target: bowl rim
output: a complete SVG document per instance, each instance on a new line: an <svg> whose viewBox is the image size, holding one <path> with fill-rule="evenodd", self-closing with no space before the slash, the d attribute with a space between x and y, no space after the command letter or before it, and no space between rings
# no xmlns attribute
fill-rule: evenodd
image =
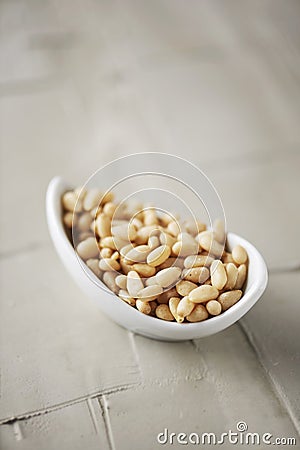
<svg viewBox="0 0 300 450"><path fill-rule="evenodd" d="M251 286L247 286L246 291L238 302L228 309L217 316L211 317L207 320L201 322L187 323L178 323L175 321L165 321L152 316L143 314L123 301L115 294L107 289L106 293L111 296L117 307L125 312L131 310L131 314L136 317L137 324L148 328L152 326L168 332L173 332L177 333L186 335L188 329L191 334L197 334L200 330L204 333L210 333L212 328L218 331L228 327L237 321L248 312L261 296L265 290L268 282L268 273L266 264L262 256L255 246L244 238L232 232L227 232L228 239L235 239L246 248L247 252L255 261L257 278ZM68 238L65 231L61 217L62 210L61 205L61 194L70 188L70 184L66 183L61 176L56 176L49 183L46 196L46 213L49 230L53 241L52 227L56 228L56 233L60 233L61 239L59 244L63 245L69 256L77 265L81 266L78 255ZM86 266L89 272L89 276L81 267L84 276L100 290L99 282L105 284ZM59 253L58 246L54 241L56 248ZM102 302L100 295L99 302Z"/></svg>

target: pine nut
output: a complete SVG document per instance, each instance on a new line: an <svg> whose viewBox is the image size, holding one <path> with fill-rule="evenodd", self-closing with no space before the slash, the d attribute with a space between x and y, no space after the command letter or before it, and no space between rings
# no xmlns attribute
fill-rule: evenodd
<svg viewBox="0 0 300 450"><path fill-rule="evenodd" d="M129 262L138 263L142 263L146 261L149 254L151 254L151 250L148 245L142 245L135 247L128 251L125 256L125 261L131 263Z"/></svg>
<svg viewBox="0 0 300 450"><path fill-rule="evenodd" d="M110 248L105 247L100 250L100 257L103 258L111 258L112 254L113 254L113 250Z"/></svg>
<svg viewBox="0 0 300 450"><path fill-rule="evenodd" d="M141 291L144 287L143 283L139 275L136 271L129 271L127 275L127 290L130 296L134 298L139 296L138 295L139 291Z"/></svg>
<svg viewBox="0 0 300 450"><path fill-rule="evenodd" d="M114 238L111 236L109 236L102 239L101 239L100 243L100 247L105 248L109 248L113 250L116 250L116 247Z"/></svg>
<svg viewBox="0 0 300 450"><path fill-rule="evenodd" d="M219 315L222 311L222 307L220 303L216 300L211 300L207 302L206 305L205 304L207 310L210 315L215 316Z"/></svg>
<svg viewBox="0 0 300 450"><path fill-rule="evenodd" d="M111 219L107 216L101 213L97 218L95 222L96 224L96 228L98 235L102 238L104 238L108 236L111 236Z"/></svg>
<svg viewBox="0 0 300 450"><path fill-rule="evenodd" d="M224 244L226 239L225 226L224 222L220 219L216 219L214 222L213 227L214 235L217 241L223 245Z"/></svg>
<svg viewBox="0 0 300 450"><path fill-rule="evenodd" d="M164 304L159 304L161 305L158 305L155 311L157 317L163 320L169 321L173 321L174 319L174 318L170 310L168 305Z"/></svg>
<svg viewBox="0 0 300 450"><path fill-rule="evenodd" d="M147 257L147 263L151 266L155 267L161 264L169 257L171 252L170 247L166 245L163 245L151 251Z"/></svg>
<svg viewBox="0 0 300 450"><path fill-rule="evenodd" d="M236 283L234 288L237 289L242 289L243 286L245 282L247 274L247 267L245 264L241 264L238 268L238 271Z"/></svg>
<svg viewBox="0 0 300 450"><path fill-rule="evenodd" d="M107 216L111 218L112 218L114 214L117 207L117 205L111 202L107 202L103 207L103 213Z"/></svg>
<svg viewBox="0 0 300 450"><path fill-rule="evenodd" d="M151 312L151 307L149 303L150 302L144 302L138 299L137 301L136 299L136 306L139 311L144 314L149 315Z"/></svg>
<svg viewBox="0 0 300 450"><path fill-rule="evenodd" d="M167 246L171 247L175 244L176 240L177 239L164 231L163 230L160 234L159 239L161 244L164 245L169 245Z"/></svg>
<svg viewBox="0 0 300 450"><path fill-rule="evenodd" d="M115 278L116 278L117 274L116 272L108 271L103 273L103 281L112 292L117 293L118 293L118 288L115 282Z"/></svg>
<svg viewBox="0 0 300 450"><path fill-rule="evenodd" d="M81 232L88 231L90 228L92 221L92 216L88 213L83 213L78 219L76 226Z"/></svg>
<svg viewBox="0 0 300 450"><path fill-rule="evenodd" d="M162 294L163 290L161 286L157 285L151 285L140 290L137 295L140 300L145 301L151 301L157 299L160 294Z"/></svg>
<svg viewBox="0 0 300 450"><path fill-rule="evenodd" d="M184 296L180 301L177 308L177 315L183 318L191 314L195 306L195 303L191 302L188 297L189 296Z"/></svg>
<svg viewBox="0 0 300 450"><path fill-rule="evenodd" d="M207 255L189 255L191 256L187 256L184 261L184 267L189 269L190 268L204 266L209 267L214 260L213 258Z"/></svg>
<svg viewBox="0 0 300 450"><path fill-rule="evenodd" d="M226 264L225 268L227 276L227 281L224 287L225 290L231 290L235 287L237 280L238 274L238 270L234 263L229 263L227 264Z"/></svg>
<svg viewBox="0 0 300 450"><path fill-rule="evenodd" d="M111 258L104 258L99 260L99 268L104 271L119 271L121 267L119 263L115 260Z"/></svg>
<svg viewBox="0 0 300 450"><path fill-rule="evenodd" d="M155 268L150 266L147 264L140 263L136 263L132 265L132 269L137 272L138 272L140 276L148 278L154 276L156 272Z"/></svg>
<svg viewBox="0 0 300 450"><path fill-rule="evenodd" d="M169 234L175 237L179 234L181 230L179 224L175 221L171 221L167 226L167 230Z"/></svg>
<svg viewBox="0 0 300 450"><path fill-rule="evenodd" d="M225 292L219 295L218 300L222 306L222 311L225 311L235 304L235 303L239 301L242 295L242 291L240 290L233 290L231 291Z"/></svg>
<svg viewBox="0 0 300 450"><path fill-rule="evenodd" d="M98 278L100 278L102 272L101 271L99 267L99 260L97 259L88 259L86 262L87 265Z"/></svg>
<svg viewBox="0 0 300 450"><path fill-rule="evenodd" d="M65 209L66 210L73 213L73 212L77 213L81 211L82 211L82 202L77 196L74 192L70 192L70 191L64 194L62 198L62 202Z"/></svg>
<svg viewBox="0 0 300 450"><path fill-rule="evenodd" d="M64 214L63 220L66 227L68 228L72 228L72 224L74 226L76 226L77 218L75 214L72 213L74 212L66 212L68 213ZM73 222L74 220L74 224Z"/></svg>
<svg viewBox="0 0 300 450"><path fill-rule="evenodd" d="M184 320L184 318L183 317L179 317L177 313L177 308L180 301L180 298L178 297L171 297L168 303L170 311L173 316L178 323L182 323Z"/></svg>
<svg viewBox="0 0 300 450"><path fill-rule="evenodd" d="M119 251L122 257L125 257L128 252L133 248L135 247L130 243L131 244L128 244L121 248Z"/></svg>
<svg viewBox="0 0 300 450"><path fill-rule="evenodd" d="M144 210L144 222L145 226L154 225L158 224L158 219L156 214L156 210L152 208L151 208Z"/></svg>
<svg viewBox="0 0 300 450"><path fill-rule="evenodd" d="M210 269L211 281L212 285L216 287L218 290L222 290L225 285L227 281L227 277L225 268L221 261L220 260L216 260L211 264Z"/></svg>
<svg viewBox="0 0 300 450"><path fill-rule="evenodd" d="M150 276L152 277L146 278L145 282L145 286L150 286L157 285L157 282L155 276Z"/></svg>
<svg viewBox="0 0 300 450"><path fill-rule="evenodd" d="M220 244L214 237L213 233L208 231L205 231L199 234L198 233L197 240L201 247L211 254L217 257L221 257L221 256L223 252L223 245Z"/></svg>
<svg viewBox="0 0 300 450"><path fill-rule="evenodd" d="M122 275L118 275L115 279L115 282L118 287L123 290L126 290L127 283L127 279L126 275L120 274Z"/></svg>
<svg viewBox="0 0 300 450"><path fill-rule="evenodd" d="M248 256L246 251L242 246L238 245L234 247L232 251L232 255L234 262L240 265L240 264L244 264L247 262Z"/></svg>
<svg viewBox="0 0 300 450"><path fill-rule="evenodd" d="M94 258L98 256L99 254L99 250L96 239L94 237L90 237L83 241L78 244L77 249L76 249L78 254L81 258L85 260Z"/></svg>
<svg viewBox="0 0 300 450"><path fill-rule="evenodd" d="M86 194L83 201L83 207L85 211L90 211L96 207L99 206L103 195L98 189L90 189Z"/></svg>
<svg viewBox="0 0 300 450"><path fill-rule="evenodd" d="M179 242L175 243L172 248L172 250L176 255L180 255L181 257L185 257L192 254L196 254L197 253L199 249L199 245L195 239L189 234L185 232L179 234L178 237ZM177 245L180 243L182 245Z"/></svg>
<svg viewBox="0 0 300 450"><path fill-rule="evenodd" d="M170 286L180 279L181 271L178 267L171 267L159 271L156 275L155 278L157 282L157 284L164 288L166 288Z"/></svg>
<svg viewBox="0 0 300 450"><path fill-rule="evenodd" d="M156 236L151 236L151 234L148 240L148 246L152 249L154 249L160 246L160 241L158 237Z"/></svg>
<svg viewBox="0 0 300 450"><path fill-rule="evenodd" d="M219 296L219 292L217 288L213 286L207 285L203 285L199 287L198 287L190 292L189 296L188 296L191 301L195 303L202 303L211 300L215 299Z"/></svg>
<svg viewBox="0 0 300 450"><path fill-rule="evenodd" d="M198 287L197 284L194 283L189 281L183 280L176 284L176 290L178 293L180 295L184 297L189 295L190 292L194 289Z"/></svg>
<svg viewBox="0 0 300 450"><path fill-rule="evenodd" d="M184 269L182 273L183 278L194 283L204 283L209 277L209 270L205 267L195 267L191 269Z"/></svg>
<svg viewBox="0 0 300 450"><path fill-rule="evenodd" d="M203 305L197 304L199 305L196 305L192 312L185 318L190 322L199 322L207 319L208 317L208 313L206 309Z"/></svg>

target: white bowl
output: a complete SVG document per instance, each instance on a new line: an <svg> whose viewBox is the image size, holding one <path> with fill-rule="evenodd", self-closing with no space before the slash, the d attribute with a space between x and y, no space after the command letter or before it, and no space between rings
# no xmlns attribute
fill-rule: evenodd
<svg viewBox="0 0 300 450"><path fill-rule="evenodd" d="M178 341L205 337L223 330L233 324L246 314L262 295L266 288L268 277L266 265L258 250L250 243L241 237L233 233L228 233L228 243L229 249L240 243L246 249L249 259L248 275L244 294L240 301L220 315L199 323L187 323L179 324L175 322L167 322L141 313L121 300L113 292L108 292L105 286L103 290L98 284L104 284L88 269L84 270L65 232L62 220L61 196L70 187L59 177L55 177L49 184L46 199L46 209L49 231L55 247L63 263L82 291L96 303L105 314L118 324L131 331L154 339L173 341ZM88 276L86 270L90 272Z"/></svg>

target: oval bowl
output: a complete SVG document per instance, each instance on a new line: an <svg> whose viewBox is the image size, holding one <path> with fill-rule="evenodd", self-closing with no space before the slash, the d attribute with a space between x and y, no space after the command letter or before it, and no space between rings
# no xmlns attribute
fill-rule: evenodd
<svg viewBox="0 0 300 450"><path fill-rule="evenodd" d="M55 248L62 262L81 290L97 304L104 314L121 326L133 332L154 339L170 341L179 341L205 337L220 332L235 323L245 315L261 297L267 285L268 277L267 268L263 258L256 248L248 241L234 233L227 233L227 244L230 250L237 244L242 245L247 251L249 259L248 275L243 296L235 305L220 315L198 323L187 323L167 322L141 313L121 300L113 293L107 291L107 287L87 268L83 269L78 257L65 232L62 220L62 213L61 196L70 186L60 177L55 177L50 182L47 190L46 201L46 212L49 231ZM103 284L103 290L99 285Z"/></svg>

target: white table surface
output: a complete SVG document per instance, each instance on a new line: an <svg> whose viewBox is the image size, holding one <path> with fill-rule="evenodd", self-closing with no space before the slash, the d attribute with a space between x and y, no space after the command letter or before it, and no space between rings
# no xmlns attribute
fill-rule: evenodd
<svg viewBox="0 0 300 450"><path fill-rule="evenodd" d="M300 142L300 4L296 0L210 1L157 0L153 1L37 0L3 0L0 4L0 58L1 230L0 377L0 449L44 449L152 449L162 447L156 441L157 434L167 428L172 432L226 432L243 419L251 432L270 432L276 437L295 437L300 447L300 326L299 154ZM161 151L183 156L195 163L210 177L221 195L230 229L246 237L258 247L266 259L270 272L269 286L264 296L242 321L219 334L205 339L181 343L156 342L130 333L111 322L78 290L61 265L49 239L44 214L45 189L52 176L59 174L76 184L84 181L96 168L119 156L141 151ZM178 443L169 448L182 448Z"/></svg>

